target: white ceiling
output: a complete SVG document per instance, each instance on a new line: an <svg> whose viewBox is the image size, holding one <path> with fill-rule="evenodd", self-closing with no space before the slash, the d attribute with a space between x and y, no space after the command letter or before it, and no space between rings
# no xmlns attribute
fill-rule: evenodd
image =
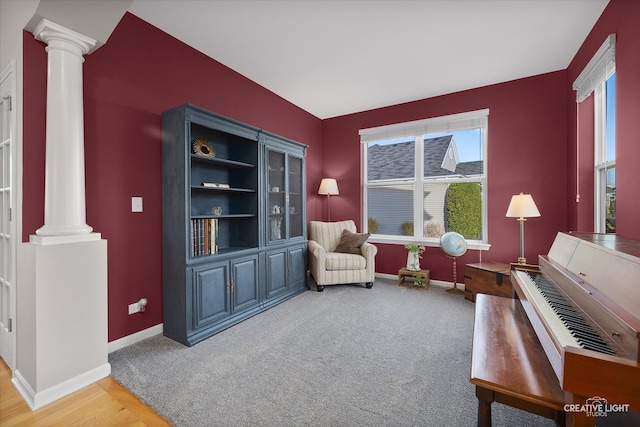
<svg viewBox="0 0 640 427"><path fill-rule="evenodd" d="M227 66L321 119L435 96L564 69L567 67L609 0L485 0L359 1L322 0L312 1L133 0L130 12Z"/></svg>

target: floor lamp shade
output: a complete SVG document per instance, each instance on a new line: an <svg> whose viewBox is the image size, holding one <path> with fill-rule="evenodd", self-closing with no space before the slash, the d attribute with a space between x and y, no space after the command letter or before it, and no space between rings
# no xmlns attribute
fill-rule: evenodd
<svg viewBox="0 0 640 427"><path fill-rule="evenodd" d="M339 191L336 179L330 178L323 178L319 187L318 194L325 195L338 195Z"/></svg>
<svg viewBox="0 0 640 427"><path fill-rule="evenodd" d="M524 255L524 221L529 217L537 217L541 216L539 211L531 195L520 193L521 194L512 196L506 215L506 217L515 217L520 223L520 255L518 259L518 264L526 264L526 259Z"/></svg>
<svg viewBox="0 0 640 427"><path fill-rule="evenodd" d="M328 219L330 222L330 195L338 195L339 191L336 179L330 178L323 178L319 187L318 194L323 195L327 195L328 203Z"/></svg>

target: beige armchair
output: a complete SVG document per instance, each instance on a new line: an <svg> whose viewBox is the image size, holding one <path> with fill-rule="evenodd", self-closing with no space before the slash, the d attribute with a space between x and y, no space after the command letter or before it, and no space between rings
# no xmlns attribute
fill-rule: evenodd
<svg viewBox="0 0 640 427"><path fill-rule="evenodd" d="M310 255L310 266L311 274L317 285L318 292L323 291L325 285L363 283L370 289L373 285L375 270L375 256L378 248L372 244L366 242L359 244L367 235L352 235L348 233L356 233L356 227L353 220L334 222L310 221L308 248Z"/></svg>

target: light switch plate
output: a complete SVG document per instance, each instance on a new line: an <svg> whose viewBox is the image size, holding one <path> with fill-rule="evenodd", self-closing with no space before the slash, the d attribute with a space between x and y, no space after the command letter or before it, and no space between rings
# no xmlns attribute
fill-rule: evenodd
<svg viewBox="0 0 640 427"><path fill-rule="evenodd" d="M132 212L143 212L143 201L142 197L132 197Z"/></svg>

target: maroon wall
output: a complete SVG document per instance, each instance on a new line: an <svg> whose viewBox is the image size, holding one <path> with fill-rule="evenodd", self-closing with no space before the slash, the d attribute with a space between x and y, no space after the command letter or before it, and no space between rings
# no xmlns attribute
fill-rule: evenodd
<svg viewBox="0 0 640 427"><path fill-rule="evenodd" d="M517 260L519 248L519 230L517 220L505 216L511 196L520 192L531 193L543 217L530 219L526 225L526 256L531 260L537 259L537 253L547 253L557 231L567 228L566 195L566 122L565 71L548 74L394 106L328 119L323 122L324 136L324 174L339 179L340 195L331 199L332 220L354 218L361 226L361 157L358 129L489 108L488 147L488 235L491 248L482 254L482 261L510 262ZM406 262L406 251L402 245L379 244L376 271L395 275ZM431 270L431 278L439 280L452 281L452 262L437 248L428 248L422 260L422 266ZM458 280L462 281L463 264L480 260L478 251L472 250L458 260Z"/></svg>
<svg viewBox="0 0 640 427"><path fill-rule="evenodd" d="M161 112L188 102L309 145L307 157L309 182L316 182L320 172L322 128L320 120L226 67L194 50L131 14L126 14L106 44L84 59L85 143L87 222L108 241L109 341L113 340L162 323L161 142ZM24 134L24 189L23 240L44 224L44 156L47 58L43 43L36 41L30 33L24 33L25 83ZM127 305L145 296L149 302L146 313L128 316ZM131 213L131 196L141 196L144 200L144 213ZM309 220L315 219L315 199L311 198Z"/></svg>
<svg viewBox="0 0 640 427"><path fill-rule="evenodd" d="M575 195L576 179L576 117L575 94L571 89L571 85L610 33L616 33L616 129L617 233L633 239L640 239L640 222L637 217L640 212L640 174L638 165L640 160L640 56L638 48L640 41L640 2L634 1L612 0L609 4L579 50L567 70L567 93L570 125L569 132L569 193ZM580 184L581 201L577 204L571 196L567 201L569 212L569 226L573 229L593 231L593 145L581 144L579 148L580 158L578 163ZM580 139L589 138L583 132L594 132L589 129L583 130L581 105ZM591 103L583 106L587 109L593 109L593 100L587 100Z"/></svg>
<svg viewBox="0 0 640 427"><path fill-rule="evenodd" d="M338 178L341 195L331 198L332 220L351 218L361 225L361 185L359 129L485 108L489 108L488 198L490 251L483 253L483 260L510 262L518 256L518 225L514 219L504 217L511 195L521 192L532 193L543 217L530 219L526 225L526 255L531 261L540 253L547 253L556 231L592 227L593 210L592 169L592 159L585 148L576 164L576 107L571 84L610 32L617 33L617 85L618 231L623 235L640 240L640 207L638 162L640 158L640 55L636 54L640 39L640 2L611 1L567 70L322 121L133 16L127 13L105 46L87 57L84 65L87 222L109 242L109 341L113 340L161 323L161 111L188 102L308 144L307 165L308 220L326 218L326 199L316 194L322 176ZM46 81L47 59L43 44L24 32L24 148L23 241L43 224ZM380 245L376 271L393 275L406 261L406 250L400 245ZM434 279L451 281L451 262L436 248L429 248L422 261ZM144 296L150 300L149 309L142 315L127 316L126 306ZM462 279L462 264L479 260L478 251L470 251L458 261L458 279ZM130 213L131 196L144 197L144 213ZM575 203L576 165L580 167L581 203Z"/></svg>

